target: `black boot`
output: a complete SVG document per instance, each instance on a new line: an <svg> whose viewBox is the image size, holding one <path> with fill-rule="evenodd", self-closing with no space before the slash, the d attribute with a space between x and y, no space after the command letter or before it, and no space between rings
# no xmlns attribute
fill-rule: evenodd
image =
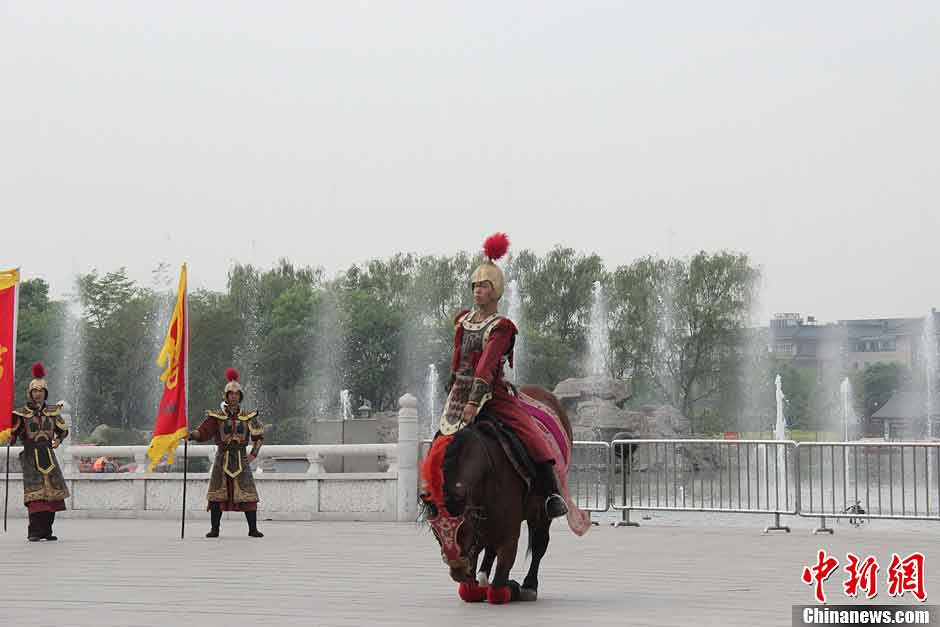
<svg viewBox="0 0 940 627"><path fill-rule="evenodd" d="M213 505L210 507L211 529L206 535L207 538L215 538L219 537L219 532L222 515L222 509L217 505Z"/></svg>
<svg viewBox="0 0 940 627"><path fill-rule="evenodd" d="M36 513L29 513L28 518L28 540L31 542L36 542L42 539L42 524L41 519L44 512L38 512Z"/></svg>
<svg viewBox="0 0 940 627"><path fill-rule="evenodd" d="M538 464L538 472L540 483L542 487L542 493L546 495L545 508L546 512L550 518L555 518L564 516L568 513L568 509L563 498L560 496L552 462L549 461Z"/></svg>
<svg viewBox="0 0 940 627"><path fill-rule="evenodd" d="M46 512L45 521L45 531L43 539L47 541L57 541L57 536L53 535L52 532L55 516L55 512Z"/></svg>
<svg viewBox="0 0 940 627"><path fill-rule="evenodd" d="M249 531L248 535L251 537L260 538L264 537L264 534L260 532L257 528L257 511L246 511L245 516L249 527Z"/></svg>

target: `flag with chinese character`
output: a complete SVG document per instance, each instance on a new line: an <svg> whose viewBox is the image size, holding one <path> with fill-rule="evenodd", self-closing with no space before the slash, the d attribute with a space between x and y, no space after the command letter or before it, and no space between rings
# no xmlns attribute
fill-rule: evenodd
<svg viewBox="0 0 940 627"><path fill-rule="evenodd" d="M158 409L155 425L147 454L150 461L149 466L151 471L165 454L169 463L173 463L173 453L181 439L185 438L188 432L187 401L187 390L189 338L189 331L186 264L181 269L177 299L165 341L156 363L165 369L159 378L164 384L164 390Z"/></svg>
<svg viewBox="0 0 940 627"><path fill-rule="evenodd" d="M12 413L14 406L15 352L16 338L17 304L19 276L18 268L11 270L0 270L0 444L6 443L11 435L12 427Z"/></svg>

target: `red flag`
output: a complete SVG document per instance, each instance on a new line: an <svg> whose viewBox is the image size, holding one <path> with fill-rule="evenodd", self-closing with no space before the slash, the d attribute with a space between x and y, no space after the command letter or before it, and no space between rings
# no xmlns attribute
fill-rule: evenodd
<svg viewBox="0 0 940 627"><path fill-rule="evenodd" d="M187 400L187 375L189 340L189 332L186 265L183 264L180 275L178 295L164 345L156 363L165 368L160 378L164 383L164 390L159 406L155 425L147 454L150 461L149 470L152 470L165 454L169 463L173 463L173 452L179 443L188 433Z"/></svg>
<svg viewBox="0 0 940 627"><path fill-rule="evenodd" d="M14 408L15 392L14 386L15 374L15 361L17 305L19 274L18 269L0 271L0 444L6 443L12 432L12 412Z"/></svg>

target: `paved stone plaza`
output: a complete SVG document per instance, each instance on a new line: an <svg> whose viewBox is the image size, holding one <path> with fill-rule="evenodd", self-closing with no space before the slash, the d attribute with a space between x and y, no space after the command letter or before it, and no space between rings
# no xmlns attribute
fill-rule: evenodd
<svg viewBox="0 0 940 627"><path fill-rule="evenodd" d="M790 625L790 605L812 602L811 589L800 582L800 572L822 546L844 561L846 551L876 556L882 567L880 589L891 553L926 552L928 602L940 602L937 534L922 530L906 531L840 526L835 536L812 536L803 528L790 534L764 535L756 518L753 528L703 528L650 524L630 529L595 527L585 538L577 538L557 522L541 580L540 601L500 607L460 602L430 532L408 523L267 522L261 526L267 537L258 541L248 538L243 520L224 520L221 539L204 539L206 520L190 521L185 542L179 539L179 524L168 521L63 519L55 525L60 542L33 544L25 542L25 520L11 520L10 532L2 536L4 602L0 610L0 623L8 625L178 626L241 625L340 625L431 624L449 627L485 624L528 625L616 624L621 625ZM846 603L840 589L843 573L839 571L825 586L832 602ZM521 553L514 576L522 580L524 558Z"/></svg>

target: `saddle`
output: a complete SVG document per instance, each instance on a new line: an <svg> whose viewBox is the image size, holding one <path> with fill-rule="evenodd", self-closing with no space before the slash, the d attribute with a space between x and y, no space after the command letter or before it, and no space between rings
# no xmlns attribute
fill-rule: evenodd
<svg viewBox="0 0 940 627"><path fill-rule="evenodd" d="M531 489L532 483L537 476L536 467L524 444L514 431L500 422L497 417L483 411L477 417L475 423L482 434L487 435L499 444L517 473L525 484L527 494Z"/></svg>

